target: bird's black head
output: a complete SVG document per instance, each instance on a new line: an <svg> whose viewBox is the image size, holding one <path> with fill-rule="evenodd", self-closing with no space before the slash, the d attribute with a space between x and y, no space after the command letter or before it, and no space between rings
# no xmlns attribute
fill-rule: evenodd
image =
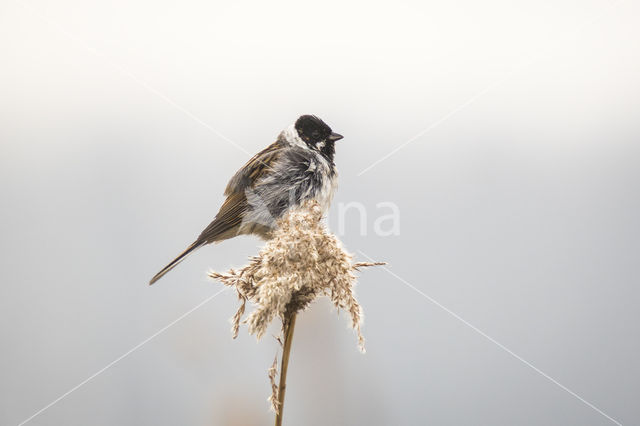
<svg viewBox="0 0 640 426"><path fill-rule="evenodd" d="M335 152L334 145L335 141L342 139L342 135L333 132L330 127L319 118L312 115L304 115L299 117L295 124L295 128L300 138L312 149L316 149L332 160Z"/></svg>

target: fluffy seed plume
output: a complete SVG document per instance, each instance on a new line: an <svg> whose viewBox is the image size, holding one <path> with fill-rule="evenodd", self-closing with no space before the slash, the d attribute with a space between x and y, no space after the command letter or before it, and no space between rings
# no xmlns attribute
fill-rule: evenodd
<svg viewBox="0 0 640 426"><path fill-rule="evenodd" d="M328 232L322 221L322 212L316 201L309 201L299 208L291 211L280 220L272 238L266 243L257 256L251 258L249 264L239 269L232 269L225 273L210 272L210 277L220 281L225 285L235 287L241 304L238 310L232 319L232 334L236 338L241 322L248 324L248 331L259 339L263 336L270 322L277 316L283 320L289 316L303 310L317 297L323 295L328 296L337 308L349 312L351 319L351 325L357 334L359 347L364 352L364 339L361 333L362 310L354 296L355 272L362 267L379 265L384 263L352 263L352 256L345 251L337 237ZM247 301L254 303L257 308L242 322L242 318Z"/></svg>
<svg viewBox="0 0 640 426"><path fill-rule="evenodd" d="M210 277L236 289L240 304L239 308L231 320L233 338L237 337L241 323L246 323L250 332L260 339L273 319L277 316L282 320L282 335L276 338L280 343L283 352L280 376L280 385L276 387L277 365L277 356L268 372L272 391L269 399L272 408L276 413L276 424L281 424L286 374L296 314L304 309L319 296L328 296L338 310L346 310L350 315L352 327L357 335L359 348L364 353L364 339L361 332L362 310L354 295L355 273L359 268L385 264L368 262L352 263L352 256L345 251L340 241L328 231L322 222L322 212L316 201L309 201L300 207L291 211L280 220L271 238L260 251L247 265L239 269L232 269L225 273L209 272ZM255 305L256 309L243 321L247 300Z"/></svg>

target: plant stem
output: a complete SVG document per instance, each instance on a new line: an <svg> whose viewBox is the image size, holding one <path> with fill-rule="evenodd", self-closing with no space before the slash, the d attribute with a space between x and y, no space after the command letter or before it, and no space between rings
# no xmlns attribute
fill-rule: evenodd
<svg viewBox="0 0 640 426"><path fill-rule="evenodd" d="M296 318L295 312L288 316L284 323L283 327L284 336L283 351L280 370L280 376L278 392L278 410L276 414L275 426L281 426L282 422L284 407L284 403L286 388L286 379L289 360Z"/></svg>

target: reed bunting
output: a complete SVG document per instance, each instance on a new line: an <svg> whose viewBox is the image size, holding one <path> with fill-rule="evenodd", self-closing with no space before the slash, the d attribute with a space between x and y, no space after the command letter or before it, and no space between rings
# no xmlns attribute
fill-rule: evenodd
<svg viewBox="0 0 640 426"><path fill-rule="evenodd" d="M188 248L153 277L149 284L154 283L172 269L194 250L208 244L225 240L242 234L254 234L264 239L268 239L278 219L290 209L309 199L315 199L325 211L329 208L337 183L337 172L334 162L334 143L344 137L332 131L330 127L317 117L312 115L303 115L297 119L295 123L280 133L276 141L249 160L229 181L224 194L227 198L214 219Z"/></svg>

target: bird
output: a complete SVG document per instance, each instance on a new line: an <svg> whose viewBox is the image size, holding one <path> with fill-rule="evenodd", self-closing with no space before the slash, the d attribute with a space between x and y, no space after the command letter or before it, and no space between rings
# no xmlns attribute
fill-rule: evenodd
<svg viewBox="0 0 640 426"><path fill-rule="evenodd" d="M324 213L328 210L337 186L337 169L334 162L336 141L343 139L342 135L336 133L322 120L314 115L301 115L298 119L279 134L276 141L252 157L229 181L224 192L226 198L214 219L185 250L156 274L148 283L152 285L175 267L197 248L213 243L217 243L241 235L253 234L265 240L269 240L278 220L290 210L309 200L315 200Z"/></svg>

